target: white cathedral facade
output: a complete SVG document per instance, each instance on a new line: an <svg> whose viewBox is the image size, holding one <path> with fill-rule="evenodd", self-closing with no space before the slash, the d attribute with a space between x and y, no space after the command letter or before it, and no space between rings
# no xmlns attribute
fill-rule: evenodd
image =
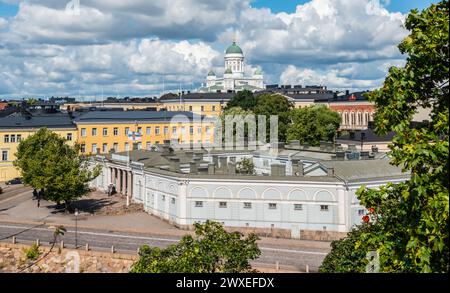
<svg viewBox="0 0 450 293"><path fill-rule="evenodd" d="M222 78L216 76L214 71L209 71L207 78L206 86L199 89L200 92L221 92L249 90L252 91L262 90L265 88L262 71L258 68L254 73L252 77L244 77L244 55L242 49L234 41L233 44L227 48L225 55L225 71Z"/></svg>

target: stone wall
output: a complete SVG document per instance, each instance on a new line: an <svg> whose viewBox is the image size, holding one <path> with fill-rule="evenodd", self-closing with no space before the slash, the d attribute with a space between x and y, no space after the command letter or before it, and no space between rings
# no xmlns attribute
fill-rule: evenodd
<svg viewBox="0 0 450 293"><path fill-rule="evenodd" d="M59 247L54 247L50 254L31 267L24 270L31 262L26 260L25 251L31 246L20 244L16 244L0 243L0 272L22 272L52 273L128 273L133 263L138 259L138 255L133 255L92 251L65 249L59 249ZM51 248L40 246L39 251L41 252L40 257L46 254Z"/></svg>

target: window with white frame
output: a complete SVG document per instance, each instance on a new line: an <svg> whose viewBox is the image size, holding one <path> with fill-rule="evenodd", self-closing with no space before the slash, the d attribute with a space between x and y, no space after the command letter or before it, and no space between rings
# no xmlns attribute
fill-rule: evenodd
<svg viewBox="0 0 450 293"><path fill-rule="evenodd" d="M252 203L250 202L244 202L244 209L251 209L252 207Z"/></svg>
<svg viewBox="0 0 450 293"><path fill-rule="evenodd" d="M273 210L277 209L277 204L275 203L269 203L268 207L269 205L269 209Z"/></svg>
<svg viewBox="0 0 450 293"><path fill-rule="evenodd" d="M146 127L146 133L147 135L151 135L151 127Z"/></svg>
<svg viewBox="0 0 450 293"><path fill-rule="evenodd" d="M8 151L6 150L2 150L2 161L8 161Z"/></svg>
<svg viewBox="0 0 450 293"><path fill-rule="evenodd" d="M219 208L227 208L227 202L219 202Z"/></svg>
<svg viewBox="0 0 450 293"><path fill-rule="evenodd" d="M97 134L97 128L92 128L91 133L92 136L96 136Z"/></svg>
<svg viewBox="0 0 450 293"><path fill-rule="evenodd" d="M86 137L86 128L81 128L81 137Z"/></svg>
<svg viewBox="0 0 450 293"><path fill-rule="evenodd" d="M364 216L366 213L364 209L359 209L358 212L359 217L360 216Z"/></svg>
<svg viewBox="0 0 450 293"><path fill-rule="evenodd" d="M16 141L16 137L13 133L10 138L10 142L13 143L17 142Z"/></svg>
<svg viewBox="0 0 450 293"><path fill-rule="evenodd" d="M195 201L195 207L200 208L198 207L203 207L203 201Z"/></svg>
<svg viewBox="0 0 450 293"><path fill-rule="evenodd" d="M114 136L118 136L118 133L119 131L117 127L113 128L113 134Z"/></svg>
<svg viewBox="0 0 450 293"><path fill-rule="evenodd" d="M329 210L329 206L327 205L320 205L320 210L323 211L328 211Z"/></svg>

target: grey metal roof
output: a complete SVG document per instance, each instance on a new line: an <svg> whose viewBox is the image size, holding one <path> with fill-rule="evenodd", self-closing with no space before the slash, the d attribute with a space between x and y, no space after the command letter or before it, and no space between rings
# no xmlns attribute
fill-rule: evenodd
<svg viewBox="0 0 450 293"><path fill-rule="evenodd" d="M86 112L75 119L75 123L92 122L104 122L127 121L169 121L175 117L179 117L183 116L189 119L197 118L201 118L202 116L193 114L192 112L185 112L181 111L177 112L159 111L94 111L90 112Z"/></svg>
<svg viewBox="0 0 450 293"><path fill-rule="evenodd" d="M320 164L326 167L334 168L334 173L341 178L348 181L355 181L365 179L369 180L372 179L401 178L409 176L409 173L402 172L402 168L394 166L390 164L390 160L386 158L386 159L363 160L347 161L322 161Z"/></svg>
<svg viewBox="0 0 450 293"><path fill-rule="evenodd" d="M71 118L68 114L64 114L58 113L54 115L49 114L47 115L39 116L23 115L20 113L16 113L2 118L0 118L0 129L5 129L14 128L12 129L21 128L40 128L45 127L54 129L55 128L75 128Z"/></svg>

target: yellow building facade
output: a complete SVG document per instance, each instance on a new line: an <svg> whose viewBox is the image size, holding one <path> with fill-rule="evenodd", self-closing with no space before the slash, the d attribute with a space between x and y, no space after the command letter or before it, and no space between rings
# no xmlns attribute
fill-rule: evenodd
<svg viewBox="0 0 450 293"><path fill-rule="evenodd" d="M138 149L149 150L157 144L162 144L166 141L176 141L180 144L208 144L213 143L214 123L210 120L200 119L201 117L196 118L191 113L181 112L168 112L164 111L158 112L139 111L133 112L125 111L127 112L109 112L109 118L102 112L90 112L75 120L77 127L78 142L81 146L81 152L87 155L108 153L112 151L117 152L129 151ZM132 133L138 134L139 139L132 140Z"/></svg>
<svg viewBox="0 0 450 293"><path fill-rule="evenodd" d="M20 176L20 172L14 167L13 163L16 158L15 154L16 154L18 146L21 141L34 134L41 128L47 126L45 125L40 125L40 121L33 121L38 119L31 118L29 121L35 125L32 127L19 127L11 125L10 127L0 124L0 150L1 154L0 161L0 182L7 181ZM69 144L73 145L77 139L77 128L67 120L67 125L47 125L48 130L49 129L67 140ZM18 120L16 119L10 118L12 123ZM1 119L5 119L10 117L5 117Z"/></svg>

